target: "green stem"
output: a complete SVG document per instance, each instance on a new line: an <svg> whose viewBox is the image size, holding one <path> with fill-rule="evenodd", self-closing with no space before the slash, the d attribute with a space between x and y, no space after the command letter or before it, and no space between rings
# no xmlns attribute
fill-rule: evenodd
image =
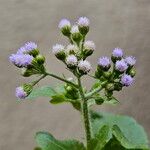
<svg viewBox="0 0 150 150"><path fill-rule="evenodd" d="M84 122L85 132L87 147L87 149L90 142L91 138L92 135L91 134L91 128L90 117L89 110L86 97L85 97L83 89L80 78L78 78L78 82L79 90L82 100L82 113Z"/></svg>
<svg viewBox="0 0 150 150"><path fill-rule="evenodd" d="M38 80L32 82L32 86L36 85L39 81L46 77L46 74L42 75Z"/></svg>
<svg viewBox="0 0 150 150"><path fill-rule="evenodd" d="M78 88L78 85L77 85L72 82L58 76L54 74L50 73L46 73L46 75L48 75L62 81L67 83L75 87L76 88Z"/></svg>

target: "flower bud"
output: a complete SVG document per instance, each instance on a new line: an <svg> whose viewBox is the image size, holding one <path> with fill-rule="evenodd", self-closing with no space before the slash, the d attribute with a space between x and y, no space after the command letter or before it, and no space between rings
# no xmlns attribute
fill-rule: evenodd
<svg viewBox="0 0 150 150"><path fill-rule="evenodd" d="M133 68L129 69L128 74L132 77L134 77L136 75L136 71L135 68L131 67Z"/></svg>
<svg viewBox="0 0 150 150"><path fill-rule="evenodd" d="M63 34L64 35L69 37L70 35L71 25L70 21L66 19L62 19L59 24L58 26L61 30L61 31Z"/></svg>
<svg viewBox="0 0 150 150"><path fill-rule="evenodd" d="M64 49L64 46L60 44L57 44L53 46L52 51L57 58L61 60L64 60L66 56Z"/></svg>
<svg viewBox="0 0 150 150"><path fill-rule="evenodd" d="M115 65L115 69L121 73L125 72L127 70L128 66L124 59L120 60L118 60Z"/></svg>
<svg viewBox="0 0 150 150"><path fill-rule="evenodd" d="M89 24L90 22L88 18L86 17L80 17L77 22L78 26L79 26L79 30L82 35L86 35L88 33L89 29Z"/></svg>
<svg viewBox="0 0 150 150"><path fill-rule="evenodd" d="M95 49L96 47L94 42L92 41L85 41L84 46L84 52L85 58L91 55Z"/></svg>
<svg viewBox="0 0 150 150"><path fill-rule="evenodd" d="M31 68L22 68L21 73L21 75L25 77L29 77L29 76L33 75L32 70Z"/></svg>
<svg viewBox="0 0 150 150"><path fill-rule="evenodd" d="M107 72L103 72L103 76L108 79L110 78L112 74L111 71L105 71Z"/></svg>
<svg viewBox="0 0 150 150"><path fill-rule="evenodd" d="M115 48L112 53L112 57L111 58L114 63L118 60L121 60L123 56L123 50L119 48Z"/></svg>
<svg viewBox="0 0 150 150"><path fill-rule="evenodd" d="M110 61L111 60L107 57L100 57L98 61L98 67L103 70L106 71L108 71L111 66Z"/></svg>
<svg viewBox="0 0 150 150"><path fill-rule="evenodd" d="M81 42L82 36L79 31L78 26L74 25L71 29L71 31L72 39L79 44L80 40Z"/></svg>
<svg viewBox="0 0 150 150"><path fill-rule="evenodd" d="M42 55L40 54L36 56L36 60L38 64L44 64L45 60L45 57Z"/></svg>
<svg viewBox="0 0 150 150"><path fill-rule="evenodd" d="M81 74L86 74L92 69L91 65L88 61L84 60L85 61L81 60L78 65L78 69Z"/></svg>
<svg viewBox="0 0 150 150"><path fill-rule="evenodd" d="M133 83L133 79L130 75L124 74L121 78L121 79L120 83L124 86L129 86Z"/></svg>
<svg viewBox="0 0 150 150"><path fill-rule="evenodd" d="M66 59L66 63L68 67L73 69L74 68L77 66L77 60L76 56L72 55L69 55Z"/></svg>
<svg viewBox="0 0 150 150"><path fill-rule="evenodd" d="M109 91L113 91L114 89L114 84L112 83L108 83L106 86L106 90Z"/></svg>

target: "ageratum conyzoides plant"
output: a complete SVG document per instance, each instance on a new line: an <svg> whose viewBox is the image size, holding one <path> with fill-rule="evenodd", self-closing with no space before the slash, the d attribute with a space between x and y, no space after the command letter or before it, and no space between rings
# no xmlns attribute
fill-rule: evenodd
<svg viewBox="0 0 150 150"><path fill-rule="evenodd" d="M84 141L80 142L77 140L59 140L54 137L50 133L41 131L36 133L35 138L37 145L36 150L128 150L132 149L137 150L144 150L149 149L148 140L143 128L132 118L126 116L110 114L111 113L102 113L91 110L91 105L100 105L107 104L114 105L120 103L114 96L114 92L119 92L133 84L135 75L136 74L135 67L136 59L132 56L126 56L121 48L114 48L110 57L104 56L98 58L97 64L92 68L96 68L94 73L89 73L92 69L91 63L87 60L94 52L97 49L94 42L90 40L86 40L87 32L88 34L90 27L89 28L90 20L86 17L80 17L74 25L71 25L70 21L66 19L61 20L58 26L61 32L69 41L66 46L59 44L55 44L52 48L52 52L60 62L64 64L67 70L72 73L72 77L67 77L64 75L58 75L53 73L50 69L50 73L45 66L45 57L40 52L36 43L32 42L28 42L18 49L17 53L13 54L9 57L10 62L21 70L21 76L28 77L35 75L37 79L31 82L22 85L16 88L16 96L18 100L30 100L42 96L47 96L50 100L51 104L69 103L81 114L82 118L85 136ZM39 81L47 77L51 77L62 81L62 84L57 87L47 86L38 88L34 88ZM94 82L90 89L83 85L82 80L85 77L94 79ZM64 129L66 133L68 129Z"/></svg>

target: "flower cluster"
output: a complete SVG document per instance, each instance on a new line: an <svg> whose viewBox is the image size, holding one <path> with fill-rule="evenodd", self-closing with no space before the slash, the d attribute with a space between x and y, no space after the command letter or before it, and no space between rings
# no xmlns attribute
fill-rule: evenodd
<svg viewBox="0 0 150 150"><path fill-rule="evenodd" d="M112 53L111 60L110 58L106 57L100 57L98 61L98 64L97 69L95 73L96 78L101 79L99 80L107 81L108 84L106 86L106 92L111 91L111 92L117 90L117 91L121 90L123 86L127 86L125 87L132 85L133 81L134 81L133 77L135 76L135 70L134 66L136 62L136 61L135 57L131 56L129 56L125 57L121 48L115 48ZM110 69L111 67L111 61L112 59L112 66L113 66L112 70ZM111 85L111 89L110 87Z"/></svg>

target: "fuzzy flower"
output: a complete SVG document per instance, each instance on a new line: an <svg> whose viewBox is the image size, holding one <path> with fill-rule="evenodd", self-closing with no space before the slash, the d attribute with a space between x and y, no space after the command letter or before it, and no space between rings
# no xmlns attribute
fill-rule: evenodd
<svg viewBox="0 0 150 150"><path fill-rule="evenodd" d="M136 61L135 57L131 56L129 56L125 58L125 62L130 66L131 66L135 65Z"/></svg>
<svg viewBox="0 0 150 150"><path fill-rule="evenodd" d="M98 61L98 65L102 67L103 68L109 68L111 64L110 59L108 57L102 56L104 57L100 57Z"/></svg>
<svg viewBox="0 0 150 150"><path fill-rule="evenodd" d="M23 46L19 48L17 52L17 54L23 54L27 52L25 46Z"/></svg>
<svg viewBox="0 0 150 150"><path fill-rule="evenodd" d="M16 90L16 97L19 99L25 99L26 98L28 94L24 91L23 87L17 87Z"/></svg>
<svg viewBox="0 0 150 150"><path fill-rule="evenodd" d="M115 48L112 53L112 56L116 58L120 58L123 57L123 50L120 48Z"/></svg>
<svg viewBox="0 0 150 150"><path fill-rule="evenodd" d="M9 58L10 62L12 63L18 67L27 67L27 66L32 64L33 56L32 56L28 54L12 54Z"/></svg>
<svg viewBox="0 0 150 150"><path fill-rule="evenodd" d="M84 46L85 49L89 49L93 51L94 51L96 47L94 42L92 41L85 41Z"/></svg>
<svg viewBox="0 0 150 150"><path fill-rule="evenodd" d="M71 31L72 34L77 33L79 33L79 29L77 25L73 25L75 26L72 26Z"/></svg>
<svg viewBox="0 0 150 150"><path fill-rule="evenodd" d="M121 72L123 72L127 70L128 66L124 59L117 61L115 65L115 69Z"/></svg>
<svg viewBox="0 0 150 150"><path fill-rule="evenodd" d="M33 42L29 42L25 43L25 46L24 46L27 52L29 52L33 50L37 49L37 44Z"/></svg>
<svg viewBox="0 0 150 150"><path fill-rule="evenodd" d="M88 18L86 17L80 17L77 22L78 25L81 26L89 26L90 22Z"/></svg>
<svg viewBox="0 0 150 150"><path fill-rule="evenodd" d="M56 55L59 53L64 51L64 46L60 44L57 44L52 47L52 52Z"/></svg>
<svg viewBox="0 0 150 150"><path fill-rule="evenodd" d="M77 60L76 56L72 55L70 55L66 58L66 62L68 66L73 67L73 66L77 66Z"/></svg>
<svg viewBox="0 0 150 150"><path fill-rule="evenodd" d="M121 78L121 84L125 86L129 86L133 83L133 79L130 75L124 74Z"/></svg>
<svg viewBox="0 0 150 150"><path fill-rule="evenodd" d="M59 23L58 27L61 29L65 27L71 27L71 25L70 21L66 19L62 19Z"/></svg>
<svg viewBox="0 0 150 150"><path fill-rule="evenodd" d="M78 65L79 70L86 74L87 73L92 69L91 64L86 60L82 61L84 60L81 60Z"/></svg>
<svg viewBox="0 0 150 150"><path fill-rule="evenodd" d="M74 52L75 54L78 50L78 47L76 45L70 44L69 44L66 49L67 52L70 53Z"/></svg>

